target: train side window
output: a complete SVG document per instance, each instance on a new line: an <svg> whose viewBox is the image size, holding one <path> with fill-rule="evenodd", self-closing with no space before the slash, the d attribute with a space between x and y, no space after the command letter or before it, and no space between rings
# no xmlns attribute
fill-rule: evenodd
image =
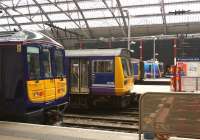
<svg viewBox="0 0 200 140"><path fill-rule="evenodd" d="M92 64L93 64L92 68L93 66L93 73L109 73L113 72L113 60L94 60Z"/></svg>
<svg viewBox="0 0 200 140"><path fill-rule="evenodd" d="M27 56L28 70L29 78L30 80L37 79L40 77L40 67L39 52L39 48L35 47L27 47Z"/></svg>
<svg viewBox="0 0 200 140"><path fill-rule="evenodd" d="M65 75L64 74L63 59L63 55L62 51L58 50L56 50L55 53L55 61L56 65L55 63L56 67L56 75L57 77Z"/></svg>
<svg viewBox="0 0 200 140"><path fill-rule="evenodd" d="M52 73L51 62L50 52L49 49L43 49L43 59L42 63L44 68L44 74L45 78L49 78L52 77Z"/></svg>

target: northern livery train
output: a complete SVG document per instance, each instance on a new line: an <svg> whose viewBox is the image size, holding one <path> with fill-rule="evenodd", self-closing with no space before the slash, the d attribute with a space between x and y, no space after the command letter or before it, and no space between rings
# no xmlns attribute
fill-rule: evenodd
<svg viewBox="0 0 200 140"><path fill-rule="evenodd" d="M50 38L41 33L28 31L21 31L8 37L0 39L0 96L1 94L0 103L0 118L3 119L29 121L33 119L38 117L38 120L43 121L48 113L53 110L58 110L62 108L68 103L67 90L66 68L64 65L64 48L59 44Z"/></svg>
<svg viewBox="0 0 200 140"><path fill-rule="evenodd" d="M141 61L138 59L131 58L132 74L133 72L135 82L140 82L145 79L152 78L159 78L163 77L164 73L164 66L162 62L155 61L155 62L151 60L145 61Z"/></svg>
<svg viewBox="0 0 200 140"><path fill-rule="evenodd" d="M130 57L130 52L126 49L122 49L95 49L73 50L66 50L65 53L67 59L67 63L69 71L69 81L70 105L75 106L95 106L99 104L105 103L109 103L117 107L123 107L127 106L130 101L130 97L132 96L131 90L133 86L133 81L134 79L131 72Z"/></svg>

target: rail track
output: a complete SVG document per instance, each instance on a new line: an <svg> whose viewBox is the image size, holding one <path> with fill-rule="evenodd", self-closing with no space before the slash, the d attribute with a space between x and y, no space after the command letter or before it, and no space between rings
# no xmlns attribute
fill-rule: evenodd
<svg viewBox="0 0 200 140"><path fill-rule="evenodd" d="M139 114L137 109L133 108L128 108L130 109L122 110L92 110L94 111L88 110L82 110L80 111L76 110L70 111L65 113L63 117L63 121L62 126L69 126L81 128L88 128L105 130L118 131L131 133L139 131L138 130Z"/></svg>

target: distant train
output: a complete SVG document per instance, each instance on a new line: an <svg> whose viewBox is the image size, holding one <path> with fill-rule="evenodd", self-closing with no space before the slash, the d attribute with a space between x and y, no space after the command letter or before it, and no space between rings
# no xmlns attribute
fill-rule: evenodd
<svg viewBox="0 0 200 140"><path fill-rule="evenodd" d="M50 38L40 33L28 31L21 31L9 37L3 38L0 39L0 92L1 96L0 101L0 119L6 119L28 121L36 118L42 121L45 119L45 115L54 110L59 110L64 107L68 103L67 90L66 67L64 61L64 48L59 44Z"/></svg>
<svg viewBox="0 0 200 140"><path fill-rule="evenodd" d="M100 104L106 102L119 107L124 107L130 102L130 98L132 95L131 90L133 86L133 81L134 79L131 72L130 57L130 52L126 49L85 49L83 50L66 50L65 53L67 61L67 65L69 78L69 82L70 104L74 106L91 106Z"/></svg>
<svg viewBox="0 0 200 140"><path fill-rule="evenodd" d="M141 81L145 79L152 78L159 78L163 77L164 73L164 66L162 62L155 61L155 62L151 60L147 61L141 61L138 59L131 58L131 60L132 72L134 76L134 79L137 83L137 81Z"/></svg>

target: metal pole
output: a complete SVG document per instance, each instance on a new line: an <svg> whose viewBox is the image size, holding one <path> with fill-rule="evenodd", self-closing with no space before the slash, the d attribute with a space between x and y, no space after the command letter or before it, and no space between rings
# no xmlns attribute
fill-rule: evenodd
<svg viewBox="0 0 200 140"><path fill-rule="evenodd" d="M127 27L128 25L127 38L127 49L130 50L130 39L131 33L130 22L130 18L129 11L127 10L123 10L123 12L125 12L127 17L128 23Z"/></svg>
<svg viewBox="0 0 200 140"><path fill-rule="evenodd" d="M128 45L128 50L130 50L130 42L131 32L130 28L131 30L130 25L130 18L129 11L127 10L128 24L128 43L127 41Z"/></svg>
<svg viewBox="0 0 200 140"><path fill-rule="evenodd" d="M153 64L154 62L153 67L153 78L155 79L156 78L155 75L155 64L154 66L156 59L155 61L156 57L155 59L155 52L156 54L155 49L155 44L156 38L154 37L153 50Z"/></svg>

